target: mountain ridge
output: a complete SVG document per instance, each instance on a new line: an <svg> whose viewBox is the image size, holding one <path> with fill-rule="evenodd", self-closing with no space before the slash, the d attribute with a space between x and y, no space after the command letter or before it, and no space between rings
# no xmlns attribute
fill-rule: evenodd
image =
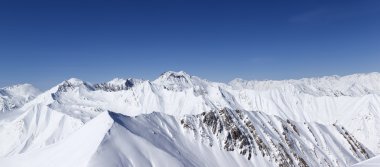
<svg viewBox="0 0 380 167"><path fill-rule="evenodd" d="M341 133L337 125L326 127L322 125L307 125L302 129L303 123L297 123L266 115L258 112L234 111L227 109L196 115L191 115L178 119L166 114L158 112L131 117L108 111L101 113L87 123L81 125L81 127L57 141L40 149L34 149L18 154L0 159L0 164L12 167L21 165L48 166L52 164L59 166L73 165L78 166L108 166L112 165L135 166L144 166L148 164L154 164L160 166L174 165L179 166L228 166L232 164L248 166L258 165L263 166L317 166L321 165L344 166L372 157L372 153L359 144L355 144L355 139L346 132ZM236 119L248 119L250 132L242 130L233 130L240 126L238 122L228 123L234 119L233 113L238 114ZM226 161L217 159L222 155L231 157ZM220 114L220 119L214 119L207 115ZM70 155L77 147L82 148L74 154ZM41 136L37 135L30 142L32 143ZM331 142L327 140L332 138L340 142ZM199 123L189 121L199 118ZM214 130L214 125L224 125ZM344 150L334 150L335 146ZM355 149L350 151L350 145ZM51 154L54 152L59 153L58 155ZM335 152L342 152L341 156ZM329 128L328 131L321 127ZM313 142L313 146L307 146ZM224 134L230 136L225 138Z"/></svg>

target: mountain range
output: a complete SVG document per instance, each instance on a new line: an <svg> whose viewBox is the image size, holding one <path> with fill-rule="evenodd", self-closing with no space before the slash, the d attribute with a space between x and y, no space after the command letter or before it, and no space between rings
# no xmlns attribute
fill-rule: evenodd
<svg viewBox="0 0 380 167"><path fill-rule="evenodd" d="M114 166L331 166L350 166L373 157L380 153L380 73L356 74L345 76L332 76L294 80L282 80L248 81L241 79L236 79L228 83L217 83L181 72L167 71L152 81L132 78L124 79L117 78L107 82L94 84L74 78L69 79L45 91L41 91L29 84L17 85L0 89L0 166L63 166L93 167Z"/></svg>

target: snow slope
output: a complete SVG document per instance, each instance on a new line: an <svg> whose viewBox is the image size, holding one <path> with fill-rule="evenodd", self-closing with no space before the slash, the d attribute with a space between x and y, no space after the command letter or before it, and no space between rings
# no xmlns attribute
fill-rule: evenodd
<svg viewBox="0 0 380 167"><path fill-rule="evenodd" d="M48 166L63 166L61 167L74 166L80 167L89 166L162 166L202 166L206 165L219 166L227 166L227 164L243 165L246 166L252 163L242 156L206 146L196 142L191 141L191 139L184 136L180 129L172 129L171 133L177 133L180 138L170 139L164 127L158 127L147 124L149 126L141 127L142 121L145 123L151 120L138 120L113 113L104 112L87 123L77 131L63 140L49 146L29 152L4 158L0 158L0 165L12 167L23 166L37 166L41 167ZM151 118L157 121L175 121L167 116L158 118L154 116ZM177 122L172 122L176 128L180 127ZM157 130L158 135L152 132L152 130Z"/></svg>
<svg viewBox="0 0 380 167"><path fill-rule="evenodd" d="M335 166L346 166L368 158L374 156L352 138L348 139L340 127L298 123L257 112L236 111L226 109L211 112L206 115L188 115L181 119L161 113L154 113L132 117L110 112L104 112L89 121L76 131L63 139L43 148L12 156L0 158L0 166L20 166L79 166L103 167L110 166L192 166L196 167L209 166L282 166L324 166L328 165ZM218 133L212 132L213 126L212 122L221 123L217 129L222 129ZM249 120L249 127L240 127L239 121ZM209 116L219 113L218 118ZM229 124L228 121L237 121ZM354 145L351 150L350 144ZM198 118L200 122L194 121Z"/></svg>
<svg viewBox="0 0 380 167"><path fill-rule="evenodd" d="M365 161L358 163L352 166L353 167L378 167L380 164L380 156L375 156L377 157L374 157Z"/></svg>
<svg viewBox="0 0 380 167"><path fill-rule="evenodd" d="M126 117L120 114L110 113L115 122L113 126L102 142L97 152L90 161L89 166L99 167L100 166L190 166L232 166L249 166L254 162L248 161L245 157L233 152L228 152L215 148L210 147L194 140L184 130L179 124L178 120L168 115L157 113L153 113L146 115L141 115L134 118L130 117ZM266 165L265 161L258 161L257 164Z"/></svg>
<svg viewBox="0 0 380 167"><path fill-rule="evenodd" d="M66 137L65 140L62 140L46 147L44 147L39 150L33 150L26 153L3 158L0 159L0 166L19 167L27 166L36 167L48 167L52 166L63 167L74 166L78 167L82 166L86 166L92 154L94 154L102 139L109 129L113 122L109 117L107 113L105 112L87 123L77 131L71 135ZM59 131L59 129L54 129L55 131Z"/></svg>

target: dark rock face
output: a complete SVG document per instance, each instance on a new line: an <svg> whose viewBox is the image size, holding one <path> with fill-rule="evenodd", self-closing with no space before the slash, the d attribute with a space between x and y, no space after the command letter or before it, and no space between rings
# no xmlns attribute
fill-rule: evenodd
<svg viewBox="0 0 380 167"><path fill-rule="evenodd" d="M107 83L102 83L94 85L94 88L97 90L102 90L110 92L113 92L123 90L127 90L133 87L134 85L135 87L135 81L134 83L133 79L128 79L124 81L126 82L124 83L119 85L115 85Z"/></svg>
<svg viewBox="0 0 380 167"><path fill-rule="evenodd" d="M368 150L360 143L355 139L353 135L351 135L348 131L344 129L344 127L334 124L334 125L337 129L348 142L351 148L350 149L357 157L362 158L368 159L372 157L371 156Z"/></svg>
<svg viewBox="0 0 380 167"><path fill-rule="evenodd" d="M80 87L82 86L91 91L93 91L96 89L93 86L85 82L81 81L72 81L69 80L65 81L58 86L57 91L51 94L52 98L55 100L59 97L61 93L71 91L69 90L74 90L75 88Z"/></svg>
<svg viewBox="0 0 380 167"><path fill-rule="evenodd" d="M250 160L255 156L261 156L273 163L273 165L282 167L295 166L305 167L310 166L348 166L347 162L338 161L342 155L336 155L330 156L325 153L330 151L325 141L320 141L317 139L332 138L336 136L323 136L319 133L315 134L316 129L320 125L314 125L307 123L299 123L288 120L284 120L275 116L269 116L260 112L249 112L237 110L223 109L218 111L205 112L201 114L193 116L187 116L180 120L183 127L194 133L195 137L211 146L215 145L227 151L235 151L246 157ZM341 129L335 128L329 128L336 135L342 134L344 138L340 147L351 146L351 158L358 160L362 160L370 158L373 154L364 147L351 135L346 131Z"/></svg>

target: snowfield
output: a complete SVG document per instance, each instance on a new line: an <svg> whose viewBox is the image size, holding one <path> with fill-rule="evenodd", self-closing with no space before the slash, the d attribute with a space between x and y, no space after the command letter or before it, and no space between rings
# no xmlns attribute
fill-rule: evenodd
<svg viewBox="0 0 380 167"><path fill-rule="evenodd" d="M379 166L380 162L380 158L379 156L375 156L377 157L374 157L365 161L359 163L352 166L353 167L375 167Z"/></svg>
<svg viewBox="0 0 380 167"><path fill-rule="evenodd" d="M227 84L208 81L186 73L168 71L152 81L136 79L115 79L106 83L92 84L74 78L67 80L44 92L40 92L29 84L0 89L0 162L0 166L92 166L96 167L111 166L349 166L373 157L380 152L380 73L358 74L341 77L335 76L294 80L272 81L248 81L236 79Z"/></svg>

